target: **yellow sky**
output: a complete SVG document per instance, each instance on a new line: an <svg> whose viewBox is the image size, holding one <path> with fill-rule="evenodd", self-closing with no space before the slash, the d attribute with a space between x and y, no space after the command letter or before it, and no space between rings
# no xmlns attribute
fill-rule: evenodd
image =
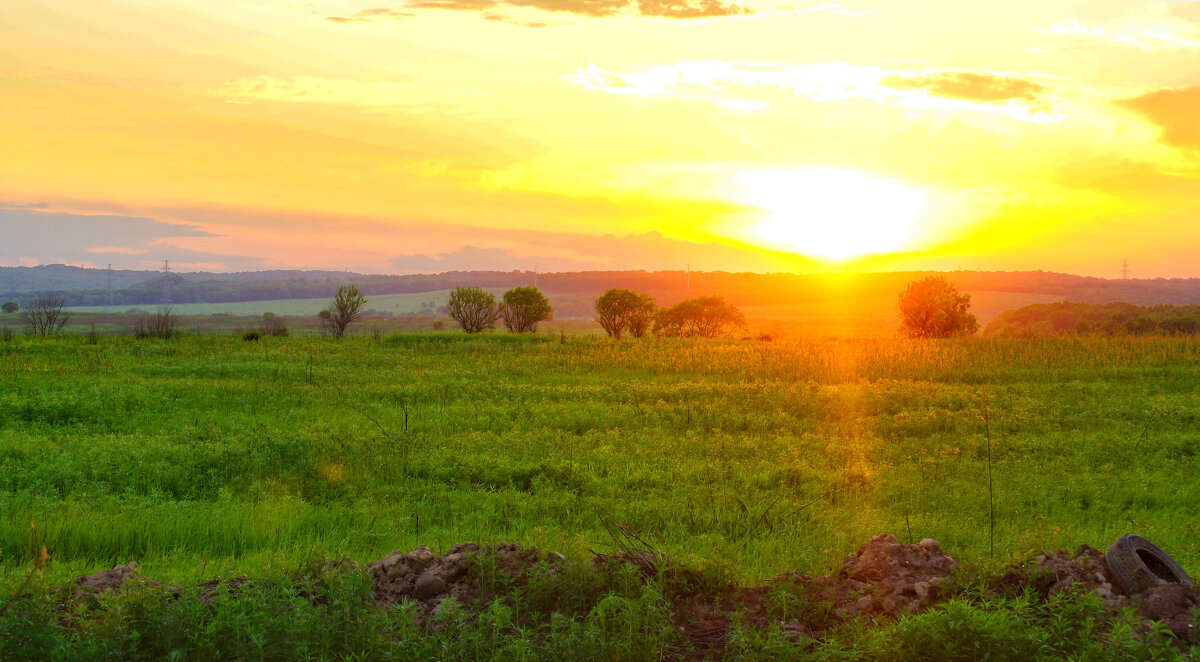
<svg viewBox="0 0 1200 662"><path fill-rule="evenodd" d="M0 12L0 256L0 264L66 262L135 267L170 258L183 268L317 267L386 272L481 268L622 269L790 270L947 268L1042 269L1116 277L1125 257L1140 277L1200 275L1200 2L1010 0L999 4L936 0L819 2L692 0L377 0L23 1Z"/></svg>

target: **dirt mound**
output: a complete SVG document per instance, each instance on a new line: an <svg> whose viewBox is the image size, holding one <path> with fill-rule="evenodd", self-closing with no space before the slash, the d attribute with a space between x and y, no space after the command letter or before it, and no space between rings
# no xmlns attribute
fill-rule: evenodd
<svg viewBox="0 0 1200 662"><path fill-rule="evenodd" d="M1200 608L1200 595L1193 584L1168 583L1148 590L1139 594L1137 611L1139 616L1148 620L1160 621L1180 640L1187 643L1195 643L1200 641L1200 637L1197 633L1197 608Z"/></svg>
<svg viewBox="0 0 1200 662"><path fill-rule="evenodd" d="M861 595L852 605L838 605L846 613L860 613L896 616L903 612L920 610L937 599L940 587L959 567L958 562L940 549L939 543L932 539L925 539L915 545L904 545L888 533L871 539L852 556L844 559L840 574L844 582L858 582Z"/></svg>
<svg viewBox="0 0 1200 662"><path fill-rule="evenodd" d="M1011 567L999 581L999 586L1011 593L1019 592L1028 586L1044 598L1066 590L1092 591L1101 597L1110 610L1115 610L1128 604L1128 599L1119 588L1112 584L1104 554L1088 545L1081 545L1073 555L1062 549L1055 553L1041 553L1030 561Z"/></svg>
<svg viewBox="0 0 1200 662"><path fill-rule="evenodd" d="M119 590L128 582L132 581L142 585L157 586L161 585L158 581L144 579L135 573L138 563L132 562L127 565L117 565L111 570L102 570L92 575L79 576L75 580L76 588L73 595L78 599L88 598L104 592Z"/></svg>
<svg viewBox="0 0 1200 662"><path fill-rule="evenodd" d="M464 605L485 601L491 597L481 585L479 574L483 568L497 576L512 580L541 561L554 562L564 560L560 554L541 554L535 549L525 549L515 544L502 544L486 547L470 543L462 543L452 546L445 555L437 556L423 544L411 552L394 551L383 559L367 566L374 580L374 596L380 604L411 600L418 603L423 618L432 614L440 603L448 597Z"/></svg>
<svg viewBox="0 0 1200 662"><path fill-rule="evenodd" d="M764 585L736 588L714 598L687 596L676 605L676 624L684 630L696 651L703 656L720 657L731 622L731 614L738 612L745 626L763 627L780 615L772 612L772 591L789 594L788 600L798 612L782 623L783 630L795 639L821 639L831 627L859 617L896 617L905 612L922 611L939 600L943 585L959 567L957 561L942 551L937 541L928 539L914 545L903 545L892 535L881 535L870 540L852 556L845 558L837 575L815 577L794 573L780 574ZM627 559L636 566L639 559Z"/></svg>

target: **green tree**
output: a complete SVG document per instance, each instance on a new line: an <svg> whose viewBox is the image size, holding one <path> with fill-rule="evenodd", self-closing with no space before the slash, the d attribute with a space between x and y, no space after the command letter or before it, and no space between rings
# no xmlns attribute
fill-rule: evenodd
<svg viewBox="0 0 1200 662"><path fill-rule="evenodd" d="M518 333L535 332L538 323L549 318L554 310L542 292L534 286L525 286L511 289L504 293L500 306L500 310L505 326L509 332Z"/></svg>
<svg viewBox="0 0 1200 662"><path fill-rule="evenodd" d="M361 318L361 312L368 299L358 290L356 285L352 284L348 286L340 286L329 308L322 310L318 315L325 331L337 339L344 336L349 325Z"/></svg>
<svg viewBox="0 0 1200 662"><path fill-rule="evenodd" d="M501 316L501 312L498 307L494 295L478 287L458 287L451 291L447 307L447 314L458 323L465 332L469 334L479 333L494 326Z"/></svg>
<svg viewBox="0 0 1200 662"><path fill-rule="evenodd" d="M903 334L915 338L943 338L972 335L980 328L976 316L969 312L970 294L960 294L950 282L941 276L930 276L909 284L899 296L899 308Z"/></svg>
<svg viewBox="0 0 1200 662"><path fill-rule="evenodd" d="M709 296L686 300L659 312L656 318L653 331L655 335L666 337L704 337L709 338L728 337L737 329L746 326L744 314L737 308L725 302L723 298L718 296Z"/></svg>
<svg viewBox="0 0 1200 662"><path fill-rule="evenodd" d="M619 338L627 329L633 337L642 338L653 322L657 309L657 304L651 295L626 289L609 289L595 301L594 307L596 320L611 338Z"/></svg>
<svg viewBox="0 0 1200 662"><path fill-rule="evenodd" d="M21 309L18 303L10 300L6 302L0 307L0 311L7 314L12 314L17 312Z"/></svg>

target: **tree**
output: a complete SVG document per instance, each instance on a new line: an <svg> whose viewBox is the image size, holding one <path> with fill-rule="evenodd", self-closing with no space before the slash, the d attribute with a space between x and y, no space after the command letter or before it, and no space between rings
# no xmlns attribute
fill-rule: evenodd
<svg viewBox="0 0 1200 662"><path fill-rule="evenodd" d="M478 333L491 328L500 318L502 314L498 308L493 294L478 287L456 287L451 293L446 307L448 315L457 322L466 333L471 334Z"/></svg>
<svg viewBox="0 0 1200 662"><path fill-rule="evenodd" d="M509 332L516 333L535 332L538 323L549 318L554 310L543 293L534 286L525 286L511 289L504 293L500 306L500 310L505 326Z"/></svg>
<svg viewBox="0 0 1200 662"><path fill-rule="evenodd" d="M709 296L686 300L659 312L656 318L653 331L655 335L667 337L704 337L708 338L727 337L736 329L746 326L744 314L737 308L727 303L720 296Z"/></svg>
<svg viewBox="0 0 1200 662"><path fill-rule="evenodd" d="M909 284L899 296L899 307L903 333L914 338L943 338L972 335L979 329L979 324L974 314L969 313L970 295L960 294L952 284L942 276L930 276Z"/></svg>
<svg viewBox="0 0 1200 662"><path fill-rule="evenodd" d="M320 311L319 316L326 332L336 338L340 338L344 336L348 326L361 317L361 311L368 299L359 291L356 285L352 284L348 286L340 286L329 308Z"/></svg>
<svg viewBox="0 0 1200 662"><path fill-rule="evenodd" d="M595 301L594 307L596 320L606 332L608 336L619 339L622 333L627 330L636 338L643 337L653 321L658 306L651 295L626 289L609 289Z"/></svg>
<svg viewBox="0 0 1200 662"><path fill-rule="evenodd" d="M19 311L20 307L18 303L10 300L6 302L0 307L0 311L7 314L11 314L15 313Z"/></svg>
<svg viewBox="0 0 1200 662"><path fill-rule="evenodd" d="M30 333L43 336L48 336L58 334L71 316L64 310L65 302L63 298L56 295L39 295L28 301L24 309L20 313L20 319L28 325Z"/></svg>

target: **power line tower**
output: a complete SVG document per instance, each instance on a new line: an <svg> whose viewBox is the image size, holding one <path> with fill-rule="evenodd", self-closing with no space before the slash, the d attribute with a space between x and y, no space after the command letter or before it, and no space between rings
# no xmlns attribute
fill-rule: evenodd
<svg viewBox="0 0 1200 662"><path fill-rule="evenodd" d="M171 276L172 272L168 260L164 260L164 264L161 270L161 296L160 305L165 308L171 307Z"/></svg>
<svg viewBox="0 0 1200 662"><path fill-rule="evenodd" d="M533 285L536 289L537 285L538 268L539 266L537 262L535 262L533 273Z"/></svg>
<svg viewBox="0 0 1200 662"><path fill-rule="evenodd" d="M106 276L106 313L113 306L112 286L112 275L113 275L111 263L109 263L107 267Z"/></svg>
<svg viewBox="0 0 1200 662"><path fill-rule="evenodd" d="M1127 281L1129 276L1129 267L1128 263L1127 258L1123 261L1122 268L1122 279Z"/></svg>

